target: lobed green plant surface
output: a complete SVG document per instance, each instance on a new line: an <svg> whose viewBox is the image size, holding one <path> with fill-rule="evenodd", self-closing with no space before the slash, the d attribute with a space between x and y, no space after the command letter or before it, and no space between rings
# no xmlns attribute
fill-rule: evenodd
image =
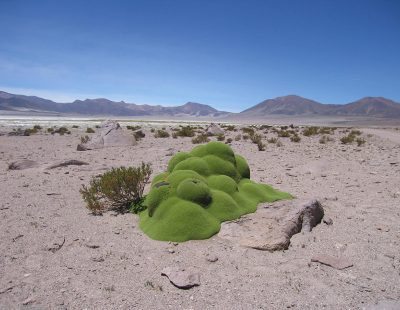
<svg viewBox="0 0 400 310"><path fill-rule="evenodd" d="M155 176L152 182L150 191L143 204L148 209L140 213L140 228L152 239L167 241L182 242L189 240L207 239L218 232L222 222L236 219L245 214L255 212L259 203L293 198L290 194L276 190L268 185L256 183L250 179L250 169L245 159L239 155L234 153L229 145L217 141L197 146L190 152L178 152L169 162L167 171Z"/></svg>

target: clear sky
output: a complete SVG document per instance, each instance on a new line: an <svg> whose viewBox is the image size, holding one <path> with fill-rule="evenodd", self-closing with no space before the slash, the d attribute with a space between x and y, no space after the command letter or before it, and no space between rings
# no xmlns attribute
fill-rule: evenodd
<svg viewBox="0 0 400 310"><path fill-rule="evenodd" d="M192 101L208 104L222 110L239 111L256 104L265 99L291 94L296 94L325 103L347 103L366 96L383 96L400 102L400 0L394 0L313 0L274 1L266 0L166 0L118 1L84 0L46 1L0 0L0 90L24 94L32 94L62 102L78 99L105 97L113 100L139 103L177 105Z"/></svg>

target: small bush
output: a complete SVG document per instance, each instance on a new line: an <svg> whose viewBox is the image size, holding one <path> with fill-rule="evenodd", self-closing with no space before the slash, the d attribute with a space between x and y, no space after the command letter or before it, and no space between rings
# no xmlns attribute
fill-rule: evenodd
<svg viewBox="0 0 400 310"><path fill-rule="evenodd" d="M170 135L167 131L163 130L157 130L157 131L154 136L156 138L168 138Z"/></svg>
<svg viewBox="0 0 400 310"><path fill-rule="evenodd" d="M284 130L281 130L277 132L279 138L280 137L290 137L290 133L288 131Z"/></svg>
<svg viewBox="0 0 400 310"><path fill-rule="evenodd" d="M354 142L355 138L353 135L349 134L349 135L342 137L340 140L342 144L352 144L350 143Z"/></svg>
<svg viewBox="0 0 400 310"><path fill-rule="evenodd" d="M59 135L70 134L72 133L67 129L69 128L63 127L59 127L61 128L56 129L51 132L51 134L54 134L58 133Z"/></svg>
<svg viewBox="0 0 400 310"><path fill-rule="evenodd" d="M279 139L276 143L277 148L278 147L282 147L283 145L283 144Z"/></svg>
<svg viewBox="0 0 400 310"><path fill-rule="evenodd" d="M93 129L89 127L86 129L86 133L95 133L95 129L94 131Z"/></svg>
<svg viewBox="0 0 400 310"><path fill-rule="evenodd" d="M38 129L34 128L28 128L24 130L24 136L29 136L33 134L36 134L38 131Z"/></svg>
<svg viewBox="0 0 400 310"><path fill-rule="evenodd" d="M225 143L228 144L232 143L233 139L232 141L232 138L228 138Z"/></svg>
<svg viewBox="0 0 400 310"><path fill-rule="evenodd" d="M153 133L155 132L155 129L153 128L151 128L150 132Z"/></svg>
<svg viewBox="0 0 400 310"><path fill-rule="evenodd" d="M319 129L319 134L334 134L334 132L336 128L330 127L323 127Z"/></svg>
<svg viewBox="0 0 400 310"><path fill-rule="evenodd" d="M357 136L359 136L363 133L359 130L351 130L350 135Z"/></svg>
<svg viewBox="0 0 400 310"><path fill-rule="evenodd" d="M292 142L299 143L301 140L300 136L299 136L296 134L292 136L291 135L290 139Z"/></svg>
<svg viewBox="0 0 400 310"><path fill-rule="evenodd" d="M128 125L125 127L129 130L135 131L141 129L141 126L134 126Z"/></svg>
<svg viewBox="0 0 400 310"><path fill-rule="evenodd" d="M136 140L138 141L145 137L145 133L144 135L143 131L139 130L133 133Z"/></svg>
<svg viewBox="0 0 400 310"><path fill-rule="evenodd" d="M175 132L172 133L172 138L177 139L178 137L177 133Z"/></svg>
<svg viewBox="0 0 400 310"><path fill-rule="evenodd" d="M95 125L95 128L98 129L100 128L100 125Z"/></svg>
<svg viewBox="0 0 400 310"><path fill-rule="evenodd" d="M81 144L84 144L88 142L90 138L89 137L88 135L84 135L86 136L81 136L80 138Z"/></svg>
<svg viewBox="0 0 400 310"><path fill-rule="evenodd" d="M221 127L228 131L237 131L234 125L224 125Z"/></svg>
<svg viewBox="0 0 400 310"><path fill-rule="evenodd" d="M319 132L319 127L308 127L303 130L303 134L304 136L308 136L317 135Z"/></svg>
<svg viewBox="0 0 400 310"><path fill-rule="evenodd" d="M54 128L47 128L47 132L52 133L54 132Z"/></svg>
<svg viewBox="0 0 400 310"><path fill-rule="evenodd" d="M269 139L267 139L267 142L273 144L277 143L278 139L274 137L273 137Z"/></svg>
<svg viewBox="0 0 400 310"><path fill-rule="evenodd" d="M251 141L255 144L259 144L262 140L262 136L259 134L252 134L254 135L250 135L250 137Z"/></svg>
<svg viewBox="0 0 400 310"><path fill-rule="evenodd" d="M217 140L220 141L224 141L225 140L225 136L223 134L219 134L218 136L217 134Z"/></svg>
<svg viewBox="0 0 400 310"><path fill-rule="evenodd" d="M365 139L361 138L357 138L356 140L357 146L361 146L365 144L366 140L365 142Z"/></svg>
<svg viewBox="0 0 400 310"><path fill-rule="evenodd" d="M261 140L257 142L258 150L261 151L265 151L265 145Z"/></svg>
<svg viewBox="0 0 400 310"><path fill-rule="evenodd" d="M205 143L210 141L210 140L206 134L201 134L193 138L192 139L192 143L195 144Z"/></svg>
<svg viewBox="0 0 400 310"><path fill-rule="evenodd" d="M41 130L43 128L39 125L35 125L34 124L33 129L37 130Z"/></svg>
<svg viewBox="0 0 400 310"><path fill-rule="evenodd" d="M245 134L242 136L243 140L248 140L249 139L249 135Z"/></svg>
<svg viewBox="0 0 400 310"><path fill-rule="evenodd" d="M142 163L140 167L127 167L114 168L97 178L92 178L89 187L83 185L80 191L87 208L92 211L93 214L101 214L106 211L111 210L116 210L120 212L125 212L129 210L135 213L142 211L145 207L142 205L144 188L149 179L152 172L151 168L149 164Z"/></svg>
<svg viewBox="0 0 400 310"><path fill-rule="evenodd" d="M244 134L253 135L254 135L255 132L253 128L248 127L245 127L241 128L241 129Z"/></svg>
<svg viewBox="0 0 400 310"><path fill-rule="evenodd" d="M178 136L183 137L193 137L195 134L194 128L190 126L183 126L176 132Z"/></svg>
<svg viewBox="0 0 400 310"><path fill-rule="evenodd" d="M73 124L72 128L76 129L80 127L78 125L74 125Z"/></svg>
<svg viewBox="0 0 400 310"><path fill-rule="evenodd" d="M234 140L236 141L240 141L242 137L241 134L237 134L239 135L235 136Z"/></svg>

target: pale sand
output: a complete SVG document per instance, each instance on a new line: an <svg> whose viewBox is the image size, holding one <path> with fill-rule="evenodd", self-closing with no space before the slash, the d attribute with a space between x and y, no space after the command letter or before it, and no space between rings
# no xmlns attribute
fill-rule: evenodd
<svg viewBox="0 0 400 310"><path fill-rule="evenodd" d="M302 198L320 198L327 216L333 219L333 225L320 224L310 233L301 233L294 236L287 251L270 253L242 247L215 236L208 240L187 242L177 245L151 240L138 229L138 218L134 214L94 216L89 214L78 192L82 184L88 184L91 177L102 173L111 167L137 165L142 161L151 162L155 174L165 170L170 157L165 155L172 151L189 150L194 146L188 138L155 139L147 128L145 137L137 146L81 152L75 150L82 132L78 129L72 129L72 134L63 136L42 134L26 137L0 136L0 236L0 309L281 309L358 309L381 300L400 299L400 130L364 129L367 142L363 147L340 144L339 138L344 135L336 131L335 141L325 145L318 143L319 137L302 137L301 143L294 143L282 137L283 148L269 143L265 152L258 152L257 146L248 141L232 142L233 149L248 159L254 180L264 182ZM181 290L173 286L160 272L167 266L196 267L201 271L201 285L189 290ZM46 166L61 160L76 159L89 162L89 166L72 166L48 170L41 167L19 171L7 171L8 164L19 159L32 159ZM312 256L319 254L342 256L351 261L354 266L340 271L311 261ZM49 251L65 239L65 243L59 251ZM207 262L207 255L218 256L217 262Z"/></svg>

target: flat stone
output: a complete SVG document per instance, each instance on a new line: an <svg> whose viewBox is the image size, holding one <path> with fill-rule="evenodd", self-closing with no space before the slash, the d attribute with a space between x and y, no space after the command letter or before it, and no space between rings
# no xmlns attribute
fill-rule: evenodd
<svg viewBox="0 0 400 310"><path fill-rule="evenodd" d="M162 270L161 274L167 277L173 285L181 289L188 289L200 285L200 275L195 269L191 267L187 268L175 267L167 267Z"/></svg>
<svg viewBox="0 0 400 310"><path fill-rule="evenodd" d="M36 162L32 160L20 160L18 161L12 162L8 167L9 170L21 170L38 167L39 164Z"/></svg>
<svg viewBox="0 0 400 310"><path fill-rule="evenodd" d="M312 263L313 262L318 262L320 263L334 268L340 270L353 266L353 262L352 264L348 259L344 258L337 258L332 256L321 254L323 255L318 255L311 258Z"/></svg>
<svg viewBox="0 0 400 310"><path fill-rule="evenodd" d="M302 231L309 232L321 221L324 215L324 211L318 200L305 201L293 200L281 201L271 204L259 204L257 212L243 216L239 219L234 221L222 223L218 236L245 247L274 252L272 251L284 250L288 248L290 244L290 240L293 235Z"/></svg>

